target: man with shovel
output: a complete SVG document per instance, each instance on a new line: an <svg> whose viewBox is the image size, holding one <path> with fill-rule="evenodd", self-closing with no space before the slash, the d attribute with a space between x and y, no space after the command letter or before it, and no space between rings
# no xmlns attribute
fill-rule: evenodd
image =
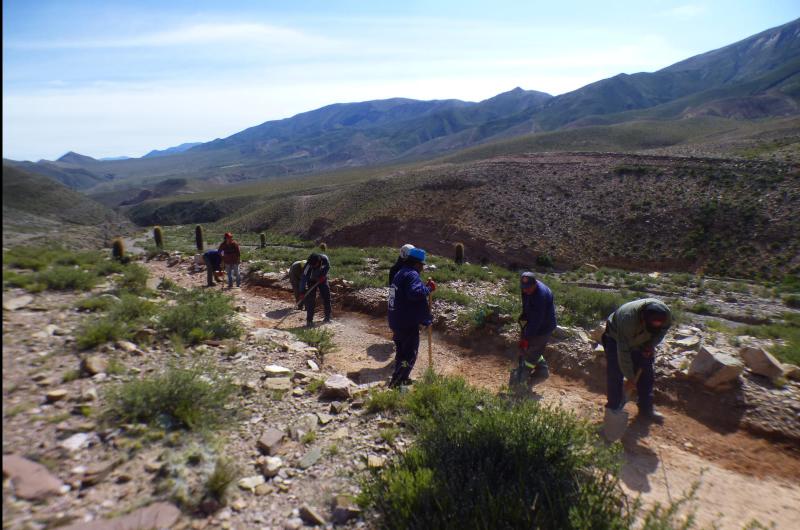
<svg viewBox="0 0 800 530"><path fill-rule="evenodd" d="M424 285L420 275L424 266L426 255L424 250L414 247L408 251L408 255L404 264L394 276L390 288L388 303L388 319L396 348L395 367L389 384L391 388L412 383L410 375L416 361L419 345L419 326L431 326L432 318L428 303L428 295L437 288L432 279Z"/></svg>
<svg viewBox="0 0 800 530"><path fill-rule="evenodd" d="M301 299L305 304L307 316L306 321L306 327L312 327L316 301L316 294L318 290L322 297L324 305L324 322L327 323L331 322L332 307L330 289L327 283L327 276L330 269L330 262L328 257L324 254L313 253L308 257L300 282Z"/></svg>
<svg viewBox="0 0 800 530"><path fill-rule="evenodd" d="M638 392L638 419L656 423L663 423L663 415L655 411L653 403L654 368L655 348L664 338L672 322L670 308L660 300L653 298L646 298L626 303L621 306L608 317L605 332L602 337L602 341L607 359L607 386L606 423L614 423L614 415L623 416L627 425L627 415L622 411L626 398L625 393ZM627 380L623 385L623 377Z"/></svg>
<svg viewBox="0 0 800 530"><path fill-rule="evenodd" d="M545 347L557 325L556 320L554 298L551 290L531 272L523 272L520 278L520 282L522 301L522 313L518 319L521 327L521 338L519 342L520 359L525 365L525 370L518 374L518 378L527 379L526 375L530 374L531 383L539 383L549 378L549 368L544 356ZM524 383L520 380L518 384Z"/></svg>

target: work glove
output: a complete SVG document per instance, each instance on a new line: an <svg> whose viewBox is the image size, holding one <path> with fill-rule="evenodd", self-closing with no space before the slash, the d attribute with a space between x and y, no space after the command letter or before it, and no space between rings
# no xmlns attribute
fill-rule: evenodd
<svg viewBox="0 0 800 530"><path fill-rule="evenodd" d="M632 393L636 392L636 388L637 384L634 380L629 379L624 382L624 392L629 394Z"/></svg>
<svg viewBox="0 0 800 530"><path fill-rule="evenodd" d="M654 347L652 346L646 346L641 349L641 353L644 358L649 358L653 356L654 354Z"/></svg>
<svg viewBox="0 0 800 530"><path fill-rule="evenodd" d="M325 276L321 276L319 279L319 284L323 284L327 282L327 277Z"/></svg>
<svg viewBox="0 0 800 530"><path fill-rule="evenodd" d="M529 342L527 338L522 338L519 342L518 344L520 349L525 350L529 349Z"/></svg>
<svg viewBox="0 0 800 530"><path fill-rule="evenodd" d="M429 288L430 292L434 292L436 289L436 284L432 279L428 279L426 286Z"/></svg>

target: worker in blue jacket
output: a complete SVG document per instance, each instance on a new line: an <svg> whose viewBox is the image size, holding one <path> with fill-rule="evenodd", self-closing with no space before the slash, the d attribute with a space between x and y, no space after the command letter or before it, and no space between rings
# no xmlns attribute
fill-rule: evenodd
<svg viewBox="0 0 800 530"><path fill-rule="evenodd" d="M317 291L319 291L324 303L325 323L331 322L332 307L330 290L327 280L327 276L330 269L330 262L328 257L324 254L312 253L308 258L301 277L299 289L305 304L307 314L306 323L306 327L312 327L315 308Z"/></svg>
<svg viewBox="0 0 800 530"><path fill-rule="evenodd" d="M410 375L416 361L419 345L419 326L431 326L432 318L427 302L428 296L437 287L431 279L425 285L420 275L424 266L426 255L424 250L414 247L408 251L406 261L394 276L391 282L388 303L388 321L393 334L393 338L396 348L395 368L389 386L407 385L411 383Z"/></svg>
<svg viewBox="0 0 800 530"><path fill-rule="evenodd" d="M541 382L549 377L549 369L544 354L545 348L553 332L557 326L553 293L548 286L536 278L532 272L525 272L521 274L520 282L522 301L522 313L519 318L522 329L519 345L520 349L525 355L528 367L533 369L532 378L535 382Z"/></svg>
<svg viewBox="0 0 800 530"><path fill-rule="evenodd" d="M207 277L207 287L213 287L215 283L221 283L218 278L218 274L222 269L222 255L217 249L210 249L203 254L203 259L206 267Z"/></svg>

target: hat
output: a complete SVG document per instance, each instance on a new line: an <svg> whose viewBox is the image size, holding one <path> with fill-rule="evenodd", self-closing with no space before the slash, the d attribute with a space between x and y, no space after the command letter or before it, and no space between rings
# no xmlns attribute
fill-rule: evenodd
<svg viewBox="0 0 800 530"><path fill-rule="evenodd" d="M409 244L404 244L400 249L400 258L403 259L407 259L409 255L410 250L415 248L413 245Z"/></svg>
<svg viewBox="0 0 800 530"><path fill-rule="evenodd" d="M413 261L419 262L421 263L425 263L426 254L424 250L419 248L413 248L409 250L407 259Z"/></svg>
<svg viewBox="0 0 800 530"><path fill-rule="evenodd" d="M307 261L310 265L315 265L321 262L321 255L317 253L312 253L309 257Z"/></svg>
<svg viewBox="0 0 800 530"><path fill-rule="evenodd" d="M227 231L224 235L224 238L233 238L233 237L232 233L228 232Z"/></svg>
<svg viewBox="0 0 800 530"><path fill-rule="evenodd" d="M665 307L659 304L649 303L643 307L643 313L642 313L645 323L653 327L661 327L669 318L669 310Z"/></svg>
<svg viewBox="0 0 800 530"><path fill-rule="evenodd" d="M523 272L520 279L520 287L523 289L535 286L536 280L534 273L530 272Z"/></svg>

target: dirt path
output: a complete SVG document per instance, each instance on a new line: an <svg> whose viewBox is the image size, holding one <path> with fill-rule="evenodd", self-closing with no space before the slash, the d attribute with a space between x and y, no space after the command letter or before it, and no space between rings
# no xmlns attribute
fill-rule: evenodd
<svg viewBox="0 0 800 530"><path fill-rule="evenodd" d="M665 425L649 427L633 424L623 439L624 459L622 477L625 489L634 495L640 494L646 503L664 503L677 498L699 480L697 519L702 526L715 522L722 528L741 528L752 519L767 525L774 523L777 528L796 528L800 517L800 460L796 448L781 447L743 432L721 434L675 410L662 409L666 417ZM348 374L363 383L387 379L392 371L393 348L384 319L337 310L333 323L327 326L335 335L336 351L327 355L324 361L326 371ZM472 384L495 390L507 383L510 360L494 352L473 352L434 338L433 351L434 367L438 373L462 375ZM291 310L288 293L257 287L230 290L255 326L287 329L304 325L305 313ZM537 398L548 404L567 408L596 424L601 422L605 397L589 390L580 382L553 375L546 383L537 387ZM205 274L190 275L182 266L167 268L163 262L150 262L150 268L157 277L166 276L184 286L199 286L205 279ZM412 377L417 379L428 366L427 342L423 336L419 356ZM629 405L631 416L635 415L635 405Z"/></svg>

